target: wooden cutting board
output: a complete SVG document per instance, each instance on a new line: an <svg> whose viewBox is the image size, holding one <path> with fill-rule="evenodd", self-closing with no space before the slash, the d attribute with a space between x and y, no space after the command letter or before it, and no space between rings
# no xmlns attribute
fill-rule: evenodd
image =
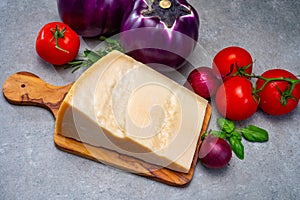
<svg viewBox="0 0 300 200"><path fill-rule="evenodd" d="M77 155L125 170L166 184L174 186L186 186L192 179L198 158L198 153L201 142L201 136L198 141L197 147L190 171L187 173L176 172L166 168L162 168L158 166L144 162L143 161L102 148L96 147L76 141L76 140L68 138L54 132L54 142L57 148L70 153ZM18 105L30 105L43 107L51 111L54 117L56 118L60 106L73 83L65 86L54 86L47 83L35 75L29 72L19 72L8 77L3 86L3 94L7 101L10 103ZM200 135L202 136L206 130L211 116L211 106L208 104L205 117Z"/></svg>

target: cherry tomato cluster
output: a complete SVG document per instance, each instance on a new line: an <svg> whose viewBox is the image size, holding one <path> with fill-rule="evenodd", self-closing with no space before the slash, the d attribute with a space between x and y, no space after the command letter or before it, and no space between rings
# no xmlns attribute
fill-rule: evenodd
<svg viewBox="0 0 300 200"><path fill-rule="evenodd" d="M215 102L217 110L222 116L234 121L244 120L252 116L256 112L258 108L271 115L281 115L289 113L296 108L300 98L300 81L295 75L288 71L283 69L271 69L258 76L252 73L253 67L253 61L249 52L241 47L231 46L220 50L214 57L211 70L215 76L221 81L221 84L215 92L210 93L210 98L215 96ZM201 71L196 72L200 75L195 76L196 69L189 74L188 82L195 92L201 96L201 92L199 92L196 78L201 76ZM253 79L257 79L254 85L252 82ZM207 83L207 85L211 85L211 83Z"/></svg>

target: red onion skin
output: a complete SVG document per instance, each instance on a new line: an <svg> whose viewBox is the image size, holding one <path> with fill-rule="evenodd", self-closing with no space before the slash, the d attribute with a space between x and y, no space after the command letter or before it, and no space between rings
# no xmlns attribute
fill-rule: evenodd
<svg viewBox="0 0 300 200"><path fill-rule="evenodd" d="M212 70L212 68L206 67L201 67L194 69L189 75L187 81L188 79L188 82L194 91L195 93L204 98L209 99L214 96L217 90L221 84L221 82L215 75Z"/></svg>
<svg viewBox="0 0 300 200"><path fill-rule="evenodd" d="M219 169L224 167L227 166L231 159L232 155L232 150L229 144L223 139L208 135L204 140L200 148L199 154L199 158L201 162L205 167L213 169Z"/></svg>

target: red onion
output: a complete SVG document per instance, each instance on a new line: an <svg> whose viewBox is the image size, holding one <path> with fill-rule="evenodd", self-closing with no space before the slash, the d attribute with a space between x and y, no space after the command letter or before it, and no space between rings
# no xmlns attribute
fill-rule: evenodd
<svg viewBox="0 0 300 200"><path fill-rule="evenodd" d="M194 69L189 75L187 81L188 79L188 82L194 91L195 93L204 98L209 99L210 97L214 96L217 90L221 84L221 82L214 74L212 70L212 68L206 67L201 67Z"/></svg>
<svg viewBox="0 0 300 200"><path fill-rule="evenodd" d="M202 143L199 153L199 156L200 160L204 166L209 167L207 168L218 169L224 167L228 164L232 156L232 150L229 144L223 139L216 137L212 136L211 134L207 135Z"/></svg>

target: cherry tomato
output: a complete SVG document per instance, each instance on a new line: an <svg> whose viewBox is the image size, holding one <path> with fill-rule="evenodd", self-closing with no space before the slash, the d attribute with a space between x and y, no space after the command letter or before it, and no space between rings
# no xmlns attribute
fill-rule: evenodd
<svg viewBox="0 0 300 200"><path fill-rule="evenodd" d="M39 56L46 61L52 64L57 65L61 65L65 64L70 61L74 60L78 53L80 45L80 40L78 34L74 31L67 25L61 22L50 22L43 27L39 32L36 41L36 51Z"/></svg>
<svg viewBox="0 0 300 200"><path fill-rule="evenodd" d="M225 81L232 77L230 75L234 74L237 70L236 68L237 66L240 68L247 67L244 71L249 74L253 73L252 72L252 62L253 64L252 58L249 52L244 49L240 47L235 46L232 46L225 48L218 52L215 56L213 60L212 67L214 72L217 77L221 78Z"/></svg>
<svg viewBox="0 0 300 200"><path fill-rule="evenodd" d="M216 94L216 105L217 109L222 116L227 118L231 120L243 120L248 118L253 115L256 111L258 107L258 101L253 97L252 92L253 88L251 82L247 78L236 76L229 79L221 85Z"/></svg>
<svg viewBox="0 0 300 200"><path fill-rule="evenodd" d="M300 98L300 82L297 83L294 88L289 95L288 91L291 90L291 84L285 81L272 81L267 83L265 87L258 93L260 100L259 107L265 112L271 115L281 115L286 114L290 112L296 108ZM261 76L267 78L288 78L296 80L299 79L295 75L288 71L281 69L272 69L263 73ZM258 79L256 83L256 88L258 91L262 87L266 80Z"/></svg>

